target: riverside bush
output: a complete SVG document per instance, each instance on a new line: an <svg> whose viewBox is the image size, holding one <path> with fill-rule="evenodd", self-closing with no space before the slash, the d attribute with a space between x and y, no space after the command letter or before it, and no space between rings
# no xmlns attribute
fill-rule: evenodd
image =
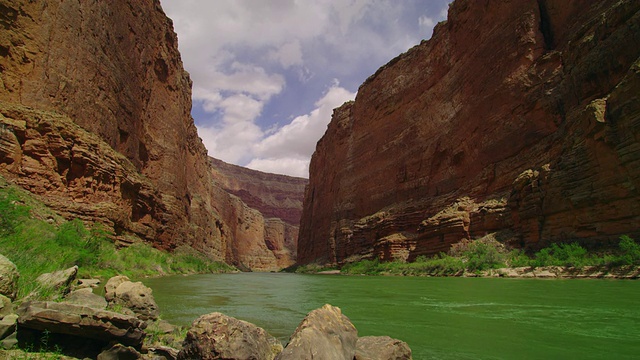
<svg viewBox="0 0 640 360"><path fill-rule="evenodd" d="M554 244L535 253L532 258L526 255L523 250L517 249L509 251L500 243L489 237L473 241L466 240L453 245L449 254L442 253L430 258L423 255L417 257L414 262L404 262L400 261L382 262L378 260L364 260L346 264L342 267L341 272L345 274L356 274L373 275L377 274L410 275L450 276L461 275L464 271L475 272L503 267L534 267L555 266L572 267L595 266L616 267L636 265L640 265L640 245L628 236L622 236L617 249L611 249L605 253L590 253L577 243Z"/></svg>
<svg viewBox="0 0 640 360"><path fill-rule="evenodd" d="M126 248L117 250L113 241L108 238L107 233L97 226L87 229L80 220L62 222L59 226L31 216L30 206L24 205L35 201L27 195L14 188L6 186L0 189L0 252L16 265L20 274L17 297L21 298L32 293L41 298L46 298L52 295L49 290L39 288L35 280L41 274L69 268L78 264L80 277L97 277L105 279L118 274L126 275L132 278L183 273L226 272L234 269L223 263L213 261L192 249L178 249L172 254L160 251L145 243L138 242Z"/></svg>

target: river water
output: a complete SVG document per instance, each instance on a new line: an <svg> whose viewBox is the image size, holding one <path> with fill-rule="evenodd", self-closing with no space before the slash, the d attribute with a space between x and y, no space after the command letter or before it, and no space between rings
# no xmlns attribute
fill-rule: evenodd
<svg viewBox="0 0 640 360"><path fill-rule="evenodd" d="M200 315L216 311L257 324L285 343L307 313L327 303L340 307L358 329L359 336L386 335L406 341L412 349L415 359L640 359L640 281L610 280L569 280L454 278L312 275L269 273L240 273L179 276L145 279L144 283L152 288L163 319L175 324L187 325Z"/></svg>

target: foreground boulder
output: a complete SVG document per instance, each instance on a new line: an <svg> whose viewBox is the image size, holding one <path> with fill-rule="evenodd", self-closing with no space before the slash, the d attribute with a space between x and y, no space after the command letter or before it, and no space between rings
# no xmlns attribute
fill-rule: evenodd
<svg viewBox="0 0 640 360"><path fill-rule="evenodd" d="M178 359L194 359L211 360L216 359L239 360L245 359L266 360L272 360L282 349L280 343L263 329L253 324L216 312L204 315L195 320L187 334L182 350L178 353Z"/></svg>
<svg viewBox="0 0 640 360"><path fill-rule="evenodd" d="M18 325L20 329L28 329L47 332L55 334L62 334L91 339L105 343L113 341L129 346L140 347L146 335L144 331L146 324L138 318L109 311L99 310L67 303L63 303L36 301L29 301L21 305L18 309Z"/></svg>
<svg viewBox="0 0 640 360"><path fill-rule="evenodd" d="M64 302L76 305L88 307L96 309L104 310L108 305L104 297L94 294L91 288L87 287L88 288L82 288L71 292L64 297Z"/></svg>
<svg viewBox="0 0 640 360"><path fill-rule="evenodd" d="M17 292L17 285L19 274L16 266L9 259L2 255L0 255L0 294L5 296L12 300L15 300Z"/></svg>
<svg viewBox="0 0 640 360"><path fill-rule="evenodd" d="M311 311L299 325L290 339L289 343L280 355L275 359L282 360L306 359L329 360L353 360L356 354L356 344L358 339L357 330L347 317L343 314L339 308L326 304L322 308Z"/></svg>
<svg viewBox="0 0 640 360"><path fill-rule="evenodd" d="M116 304L121 305L133 311L137 317L143 320L157 320L159 315L159 308L152 294L152 289L139 282L131 282L127 276L117 276L108 280L105 286L105 299L111 304Z"/></svg>
<svg viewBox="0 0 640 360"><path fill-rule="evenodd" d="M368 336L357 339L355 360L412 360L412 353L408 344L402 341L385 336Z"/></svg>
<svg viewBox="0 0 640 360"><path fill-rule="evenodd" d="M51 273L45 273L39 276L36 280L42 288L51 288L64 295L70 292L72 283L76 280L76 278L78 271L78 266L74 266L65 270L56 271Z"/></svg>

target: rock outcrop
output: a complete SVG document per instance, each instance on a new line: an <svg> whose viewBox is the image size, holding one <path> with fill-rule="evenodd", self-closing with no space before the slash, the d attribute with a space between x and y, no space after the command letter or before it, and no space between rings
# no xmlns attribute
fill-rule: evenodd
<svg viewBox="0 0 640 360"><path fill-rule="evenodd" d="M217 260L225 260L227 238L220 231L219 224L224 222L213 205L228 194L212 187L207 155L190 115L191 103L191 81L183 68L171 22L162 11L159 1L117 1L101 2L2 0L0 6L3 27L0 36L0 100L3 104L3 136L2 173L42 198L46 203L67 216L106 223L120 241L128 241L128 236L135 235L165 249L188 244ZM69 127L69 121L79 125L80 129ZM51 194L56 200L46 201ZM45 112L41 117L33 111Z"/></svg>
<svg viewBox="0 0 640 360"><path fill-rule="evenodd" d="M447 251L451 243L509 229L511 244L534 249L556 241L578 240L588 247L616 241L620 235L639 236L640 200L640 46L640 5L637 1L531 0L514 2L457 0L450 7L447 21L436 26L433 36L382 67L360 87L355 101L336 109L326 133L319 141L310 166L310 182L305 197L298 247L298 262L340 263L359 257L412 260L418 256Z"/></svg>
<svg viewBox="0 0 640 360"><path fill-rule="evenodd" d="M356 354L354 360L412 360L412 352L408 344L402 341L385 336L368 336L358 338L356 346Z"/></svg>
<svg viewBox="0 0 640 360"><path fill-rule="evenodd" d="M353 360L356 354L356 345L358 341L358 331L348 318L343 314L339 308L326 304L321 308L311 311L301 322L292 335L289 342L283 351L278 355L277 360L309 359L314 358L320 359Z"/></svg>
<svg viewBox="0 0 640 360"><path fill-rule="evenodd" d="M132 311L140 320L157 320L159 315L159 308L152 294L152 289L139 282L131 282L127 276L115 276L107 281L105 285L105 300L111 305L117 305L122 306Z"/></svg>
<svg viewBox="0 0 640 360"><path fill-rule="evenodd" d="M182 360L191 359L200 359L205 360L224 359L235 360L248 359L273 360L278 353L282 351L282 346L277 339L270 335L263 329L253 324L218 313L210 313L202 316L195 320L187 333L183 348L179 353L177 358Z"/></svg>
<svg viewBox="0 0 640 360"><path fill-rule="evenodd" d="M12 300L15 300L17 294L18 286L19 273L14 263L4 256L0 254L0 294L5 296Z"/></svg>
<svg viewBox="0 0 640 360"><path fill-rule="evenodd" d="M119 245L124 246L141 239L167 251L188 245L214 259L261 270L275 270L290 265L295 259L296 226L301 204L299 179L274 179L262 174L258 182L247 181L246 172L237 172L242 180L217 177L222 172L213 168L191 117L191 80L183 68L172 23L163 12L159 0L141 1L124 0L103 2L0 0L0 174L38 196L46 204L66 218L102 223ZM242 222L247 206L224 189L222 184L260 210L266 218L249 224ZM257 184L246 193L238 190L237 185ZM268 186L277 186L270 195L263 197ZM279 224L271 217L284 219Z"/></svg>
<svg viewBox="0 0 640 360"><path fill-rule="evenodd" d="M144 331L146 323L132 316L65 303L35 301L23 303L17 311L19 316L18 325L20 329L29 329L37 331L47 331L51 333L75 336L90 339L107 344L112 340L123 344L137 347L141 346L146 335Z"/></svg>
<svg viewBox="0 0 640 360"><path fill-rule="evenodd" d="M71 290L72 283L76 280L78 270L78 266L74 266L65 270L61 270L50 273L46 273L42 274L36 278L36 281L41 288L46 288L51 289L57 293L64 295L68 294Z"/></svg>
<svg viewBox="0 0 640 360"><path fill-rule="evenodd" d="M290 225L298 227L300 221L305 187L308 183L308 179L268 173L254 170L226 163L220 160L210 158L213 179L221 188L243 200L248 206L259 211L266 218L278 218Z"/></svg>
<svg viewBox="0 0 640 360"><path fill-rule="evenodd" d="M309 182L305 179L261 172L226 163L210 157L212 168L212 176L216 185L238 198L231 201L233 207L237 216L233 217L237 222L234 235L235 241L229 245L230 251L229 257L235 265L241 268L247 267L256 270L274 271L293 265L296 259L298 232L305 186Z"/></svg>

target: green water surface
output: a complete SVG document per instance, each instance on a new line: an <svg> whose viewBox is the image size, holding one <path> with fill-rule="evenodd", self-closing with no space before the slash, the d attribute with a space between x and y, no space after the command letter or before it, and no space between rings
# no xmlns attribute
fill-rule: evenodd
<svg viewBox="0 0 640 360"><path fill-rule="evenodd" d="M523 279L386 277L282 274L268 273L240 273L165 277L143 280L152 288L163 319L179 325L187 325L200 315L216 311L256 324L285 342L308 312L327 303L340 307L358 329L360 336L386 335L406 341L412 348L414 359L640 359L640 282L620 280L547 280Z"/></svg>

